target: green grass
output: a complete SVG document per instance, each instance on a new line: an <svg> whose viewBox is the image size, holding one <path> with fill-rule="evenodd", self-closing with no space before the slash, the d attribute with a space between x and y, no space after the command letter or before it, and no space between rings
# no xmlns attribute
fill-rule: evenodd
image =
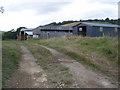
<svg viewBox="0 0 120 90"><path fill-rule="evenodd" d="M118 55L118 40L117 38L105 37L89 38L91 37L82 37L74 36L72 37L67 37L44 39L35 39L37 40L32 39L33 42L38 44L47 46L55 49L59 51L72 57L79 62L83 63L85 65L89 66L98 71L103 72L107 74L112 76L116 76L117 74ZM29 41L31 41L30 39Z"/></svg>
<svg viewBox="0 0 120 90"><path fill-rule="evenodd" d="M54 57L50 51L42 47L39 46L41 45L34 43L33 39L32 41L28 42L30 41L26 41L22 43L27 47L28 47L28 48L32 53L37 60L38 65L40 65L44 70L47 74L49 83L51 83L51 86L54 87L58 87L59 85L59 83L62 83L66 85L63 87L71 87L73 82L72 77L71 73L70 75L69 73L69 69L66 67L60 64L61 63L57 61ZM36 39L35 41L37 41Z"/></svg>
<svg viewBox="0 0 120 90"><path fill-rule="evenodd" d="M2 82L4 87L5 82L9 79L18 67L18 64L21 59L21 54L19 44L17 41L9 40L7 41L3 41L2 48Z"/></svg>

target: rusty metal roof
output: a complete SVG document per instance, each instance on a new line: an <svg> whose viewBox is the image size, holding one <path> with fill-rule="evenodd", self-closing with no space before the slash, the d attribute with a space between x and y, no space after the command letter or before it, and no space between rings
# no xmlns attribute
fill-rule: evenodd
<svg viewBox="0 0 120 90"><path fill-rule="evenodd" d="M81 23L82 22L73 22L75 23L71 23L62 25L60 26L68 26L72 27L77 25Z"/></svg>

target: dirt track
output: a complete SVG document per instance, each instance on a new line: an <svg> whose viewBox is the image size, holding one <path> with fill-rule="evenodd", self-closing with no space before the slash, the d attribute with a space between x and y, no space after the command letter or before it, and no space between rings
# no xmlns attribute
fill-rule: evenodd
<svg viewBox="0 0 120 90"><path fill-rule="evenodd" d="M22 61L20 62L20 66L18 70L14 73L13 77L7 82L6 87L9 88L47 88L49 87L47 83L47 76L45 72L44 72L40 66L35 63L36 61L36 60L27 48L23 46L21 46L22 56Z"/></svg>
<svg viewBox="0 0 120 90"><path fill-rule="evenodd" d="M73 75L74 79L75 80L79 87L90 88L113 88L117 87L112 84L111 83L108 79L109 78L98 73L94 72L91 70L85 67L81 64L72 59L72 58L65 55L53 49L49 48L45 46L40 45L42 46L41 47L45 48L52 52L52 53L61 63L62 64L70 69L70 73Z"/></svg>
<svg viewBox="0 0 120 90"><path fill-rule="evenodd" d="M50 84L47 79L47 75L42 68L38 65L36 63L37 60L35 58L26 47L22 46L21 45L22 57L22 61L20 62L20 66L18 70L14 73L13 77L7 82L6 87L9 88L47 88L51 87ZM85 67L81 64L72 59L72 58L65 55L53 49L49 48L45 46L40 46L47 49L52 52L52 53L56 59L57 60L61 62L61 64L69 68L70 72L73 76L74 80L77 84L78 87L83 88L112 88L117 87L112 84L111 83L108 79L109 78L98 73L94 72L91 70Z"/></svg>

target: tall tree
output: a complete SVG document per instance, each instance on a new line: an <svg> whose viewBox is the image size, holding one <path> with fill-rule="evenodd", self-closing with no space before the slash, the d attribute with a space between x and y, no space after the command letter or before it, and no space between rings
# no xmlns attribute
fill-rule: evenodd
<svg viewBox="0 0 120 90"><path fill-rule="evenodd" d="M27 27L19 27L18 29L17 27L16 33L19 33L21 29L25 29Z"/></svg>
<svg viewBox="0 0 120 90"><path fill-rule="evenodd" d="M110 19L108 17L104 20L106 21L109 21Z"/></svg>

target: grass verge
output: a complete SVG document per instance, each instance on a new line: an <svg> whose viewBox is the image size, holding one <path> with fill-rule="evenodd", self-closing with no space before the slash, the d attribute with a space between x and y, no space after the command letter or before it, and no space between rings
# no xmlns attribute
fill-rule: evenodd
<svg viewBox="0 0 120 90"><path fill-rule="evenodd" d="M18 64L21 59L21 54L19 45L17 41L9 40L7 41L3 41L2 44L2 83L4 88L4 86L6 81L11 77L14 72L18 67Z"/></svg>

